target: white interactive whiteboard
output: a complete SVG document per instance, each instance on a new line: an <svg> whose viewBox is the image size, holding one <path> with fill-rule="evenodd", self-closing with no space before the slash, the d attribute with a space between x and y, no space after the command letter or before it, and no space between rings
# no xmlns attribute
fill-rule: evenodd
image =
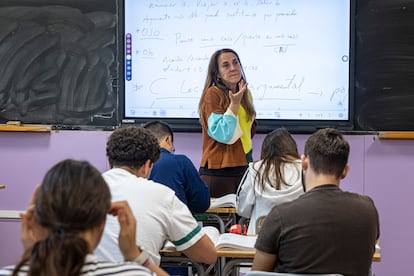
<svg viewBox="0 0 414 276"><path fill-rule="evenodd" d="M328 1L324 0L202 0L152 0L124 0L124 39L125 45L124 118L198 118L198 103L204 85L209 59L214 51L221 48L232 48L239 54L254 101L258 119L345 121L350 120L351 78L350 62L351 54L351 0Z"/></svg>

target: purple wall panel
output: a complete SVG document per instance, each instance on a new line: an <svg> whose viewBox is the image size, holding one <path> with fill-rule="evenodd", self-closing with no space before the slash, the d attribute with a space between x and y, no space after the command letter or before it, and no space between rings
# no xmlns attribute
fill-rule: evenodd
<svg viewBox="0 0 414 276"><path fill-rule="evenodd" d="M342 189L363 194L363 178L364 168L363 164L364 160L364 136L347 136L347 140L352 144L349 162L351 164L351 169L347 177L343 181L341 187ZM190 157L196 167L199 168L201 157L201 134L197 133L176 133L174 141L176 153L184 154ZM260 157L261 147L265 134L256 134L253 139L253 156L254 160L258 160ZM293 135L298 145L299 154L303 154L304 146L306 140L308 136L306 135Z"/></svg>
<svg viewBox="0 0 414 276"><path fill-rule="evenodd" d="M4 220L0 219L0 266L12 264L16 264L20 257L23 251L23 247L20 241L20 220Z"/></svg>
<svg viewBox="0 0 414 276"><path fill-rule="evenodd" d="M6 189L0 190L0 210L24 210L32 194L33 189L37 183L40 183L45 173L52 165L61 160L67 158L82 159L87 160L97 167L101 171L105 171L108 167L105 154L105 145L107 137L110 133L106 132L82 131L58 131L60 132L42 133L28 133L0 132L0 184L6 185ZM0 220L0 265L12 263L21 255L22 248L20 242L20 224L14 221Z"/></svg>
<svg viewBox="0 0 414 276"><path fill-rule="evenodd" d="M350 154L348 162L350 169L346 177L341 182L340 187L345 190L362 194L364 193L364 185L363 181L364 177L364 136L356 135L352 136L347 136L346 138L351 145L350 150Z"/></svg>
<svg viewBox="0 0 414 276"><path fill-rule="evenodd" d="M201 159L202 144L201 139L201 134L199 133L175 133L174 136L174 143L175 149L177 154L183 154L189 157L190 158L197 169L199 168Z"/></svg>
<svg viewBox="0 0 414 276"><path fill-rule="evenodd" d="M105 145L108 133L104 132L70 131L59 131L61 132L43 133L24 133L0 132L0 184L4 184L8 187L0 192L0 210L5 209L14 209L19 210L25 208L35 185L41 181L44 174L52 165L61 160L67 158L84 159L89 161L101 171L107 170L107 164L105 156Z"/></svg>
<svg viewBox="0 0 414 276"><path fill-rule="evenodd" d="M366 136L365 163L365 193L369 195L373 198L379 212L380 218L380 226L381 234L380 239L382 262L374 264L373 269L377 276L383 276L392 275L394 276L413 275L412 269L414 237L413 233L414 229L414 218L413 205L414 185L412 176L414 172L414 141L410 140L379 140L374 136Z"/></svg>

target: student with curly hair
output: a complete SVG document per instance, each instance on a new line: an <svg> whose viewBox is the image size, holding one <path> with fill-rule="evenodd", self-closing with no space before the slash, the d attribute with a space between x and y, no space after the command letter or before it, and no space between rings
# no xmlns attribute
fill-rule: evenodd
<svg viewBox="0 0 414 276"><path fill-rule="evenodd" d="M136 243L148 250L155 264L160 264L159 250L163 247L165 241L169 240L174 243L178 251L182 252L195 262L214 264L217 259L216 250L211 240L203 231L185 204L179 200L174 191L165 185L148 180L153 164L159 159L160 153L159 142L151 132L143 127L129 126L116 129L109 138L106 149L107 155L111 169L102 174L108 184L111 192L113 201L123 200L128 202L136 219L140 224L136 235L137 239ZM108 217L101 242L96 251L99 256L105 259L116 261L120 261L124 258L118 248L118 240L119 226L113 218Z"/></svg>

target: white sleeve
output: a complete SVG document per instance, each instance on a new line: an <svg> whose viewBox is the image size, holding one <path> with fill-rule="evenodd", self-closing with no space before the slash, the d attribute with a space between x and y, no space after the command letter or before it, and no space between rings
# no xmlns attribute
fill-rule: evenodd
<svg viewBox="0 0 414 276"><path fill-rule="evenodd" d="M225 114L225 115L230 114L236 117L237 121L236 122L236 127L232 138L226 143L229 144L233 144L242 136L243 132L240 126L239 121L239 116L238 118L237 114L233 114L233 112L228 108Z"/></svg>
<svg viewBox="0 0 414 276"><path fill-rule="evenodd" d="M183 203L174 195L171 203L171 207L169 211L168 222L168 238L173 242L179 252L187 249L192 246L197 242L203 237L204 233L199 225L189 210L187 206Z"/></svg>
<svg viewBox="0 0 414 276"><path fill-rule="evenodd" d="M250 218L252 213L253 208L255 203L254 184L254 180L256 173L252 167L252 163L250 163L248 168L245 173L240 183L237 191L236 200L236 209L238 214L243 217Z"/></svg>

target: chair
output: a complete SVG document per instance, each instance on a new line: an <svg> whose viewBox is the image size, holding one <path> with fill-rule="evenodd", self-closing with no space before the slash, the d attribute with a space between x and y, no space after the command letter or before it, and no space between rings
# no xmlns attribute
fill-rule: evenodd
<svg viewBox="0 0 414 276"><path fill-rule="evenodd" d="M285 273L272 272L256 271L250 271L246 273L245 276L344 276L341 274L303 274Z"/></svg>
<svg viewBox="0 0 414 276"><path fill-rule="evenodd" d="M225 225L223 220L218 214L208 213L198 213L200 214L195 214L195 219L198 221L203 223L203 226L205 226L205 224L209 225L209 223L210 223L218 228L220 233L225 233Z"/></svg>

